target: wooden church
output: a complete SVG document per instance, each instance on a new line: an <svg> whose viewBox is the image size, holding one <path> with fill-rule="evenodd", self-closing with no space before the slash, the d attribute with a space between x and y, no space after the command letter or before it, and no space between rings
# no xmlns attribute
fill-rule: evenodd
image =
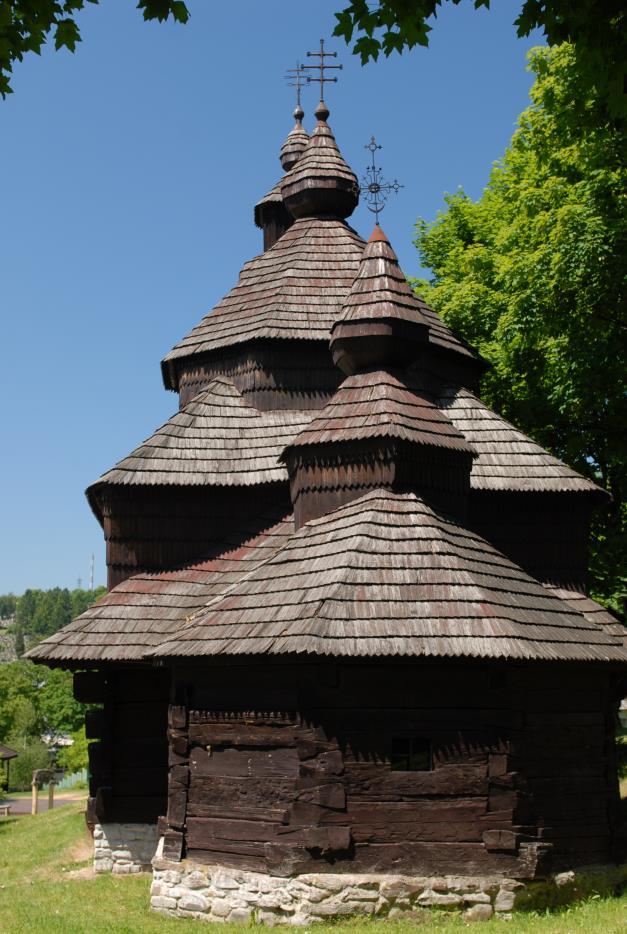
<svg viewBox="0 0 627 934"><path fill-rule="evenodd" d="M153 907L175 914L302 923L326 915L389 911L399 878L421 905L487 903L498 888L501 910L520 881L617 859L621 841L614 727L627 670L624 628L585 594L589 517L607 495L482 404L478 386L486 365L408 286L390 242L377 223L367 243L347 222L359 202L357 178L340 153L321 100L311 136L302 128L302 110L280 153L284 176L254 208L265 251L245 264L235 286L162 361L164 385L179 395L179 412L88 489L88 500L105 533L109 591L94 607L29 653L34 660L75 670L75 696L92 706L87 716L91 773L88 821L95 829L96 868L135 872L154 860Z"/></svg>

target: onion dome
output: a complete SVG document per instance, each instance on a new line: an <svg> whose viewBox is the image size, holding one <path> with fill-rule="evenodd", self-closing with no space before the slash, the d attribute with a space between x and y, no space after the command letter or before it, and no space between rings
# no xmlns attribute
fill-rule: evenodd
<svg viewBox="0 0 627 934"><path fill-rule="evenodd" d="M293 217L285 208L281 191L282 178L254 207L254 219L256 226L263 230L264 238L264 250L269 249L293 223ZM301 156L307 145L309 137L301 122L304 115L303 111L299 104L294 111L295 125L288 135L281 148L279 157L283 168L286 172L292 169Z"/></svg>
<svg viewBox="0 0 627 934"><path fill-rule="evenodd" d="M381 366L402 367L417 359L429 338L429 325L422 311L418 300L409 286L401 269L396 255L383 231L377 223L365 248L358 272L343 307L343 314L331 329L331 347L334 363L347 375L364 369Z"/></svg>
<svg viewBox="0 0 627 934"><path fill-rule="evenodd" d="M286 172L292 169L303 153L309 141L309 135L302 125L302 120L305 113L299 105L294 112L294 116L296 121L295 125L288 135L280 150L280 160L283 168Z"/></svg>
<svg viewBox="0 0 627 934"><path fill-rule="evenodd" d="M308 426L290 442L281 456L288 469L296 528L372 490L385 489L400 492L410 490L450 514L465 515L474 451L460 430L455 427L431 396L424 379L401 368L423 356L429 341L429 325L403 275L396 256L385 234L377 224L364 250L355 279L344 302L342 313L331 329L331 348L334 361L348 376Z"/></svg>
<svg viewBox="0 0 627 934"><path fill-rule="evenodd" d="M324 215L346 218L354 211L359 199L359 192L357 178L341 155L333 134L327 123L329 111L322 100L314 111L318 122L302 155L294 167L282 181L281 190L286 208L296 218L307 216Z"/></svg>

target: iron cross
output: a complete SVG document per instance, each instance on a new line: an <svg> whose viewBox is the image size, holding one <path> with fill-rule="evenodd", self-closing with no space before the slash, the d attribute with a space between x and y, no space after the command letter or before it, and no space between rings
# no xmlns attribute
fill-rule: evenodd
<svg viewBox="0 0 627 934"><path fill-rule="evenodd" d="M305 76L303 73L303 66L296 62L296 68L288 69L285 78L289 86L296 88L296 95L297 109L301 109L301 92Z"/></svg>
<svg viewBox="0 0 627 934"><path fill-rule="evenodd" d="M324 52L324 39L320 39L320 51L316 52L307 52L307 57L319 57L320 60L318 64L305 66L300 66L304 70L319 70L319 77L315 77L307 76L307 83L318 81L320 84L320 99L323 100L324 94L324 83L333 82L337 82L337 77L325 77L325 70L337 69L340 70L344 67L341 64L337 65L332 65L325 62L326 58L330 57L337 58L337 52Z"/></svg>
<svg viewBox="0 0 627 934"><path fill-rule="evenodd" d="M403 186L396 179L391 183L383 182L382 177L383 172L382 167L377 167L375 161L375 152L383 147L377 143L373 135L370 142L364 146L371 152L371 165L368 166L362 179L362 183L359 189L360 193L364 194L368 209L374 213L378 225L378 217L383 208L391 191L397 193Z"/></svg>

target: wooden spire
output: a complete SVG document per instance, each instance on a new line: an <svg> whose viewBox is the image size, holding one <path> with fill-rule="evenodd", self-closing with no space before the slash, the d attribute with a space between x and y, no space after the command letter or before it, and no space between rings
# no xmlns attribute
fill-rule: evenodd
<svg viewBox="0 0 627 934"><path fill-rule="evenodd" d="M381 227L377 223L365 248L356 277L345 301L342 314L331 330L331 347L334 363L348 375L373 366L405 366L416 359L429 339L429 325L399 265L397 257Z"/></svg>
<svg viewBox="0 0 627 934"><path fill-rule="evenodd" d="M283 180L281 190L285 205L290 213L295 217L326 215L345 218L352 214L359 200L359 189L356 175L343 159L333 134L327 122L329 110L321 100L316 109L317 124L301 157L292 170Z"/></svg>

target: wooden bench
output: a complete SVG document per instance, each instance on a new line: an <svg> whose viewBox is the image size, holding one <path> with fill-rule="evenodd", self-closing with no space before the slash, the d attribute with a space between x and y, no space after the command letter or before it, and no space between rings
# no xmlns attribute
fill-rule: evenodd
<svg viewBox="0 0 627 934"><path fill-rule="evenodd" d="M11 805L5 804L0 804L0 817L5 816L10 816L11 812Z"/></svg>

